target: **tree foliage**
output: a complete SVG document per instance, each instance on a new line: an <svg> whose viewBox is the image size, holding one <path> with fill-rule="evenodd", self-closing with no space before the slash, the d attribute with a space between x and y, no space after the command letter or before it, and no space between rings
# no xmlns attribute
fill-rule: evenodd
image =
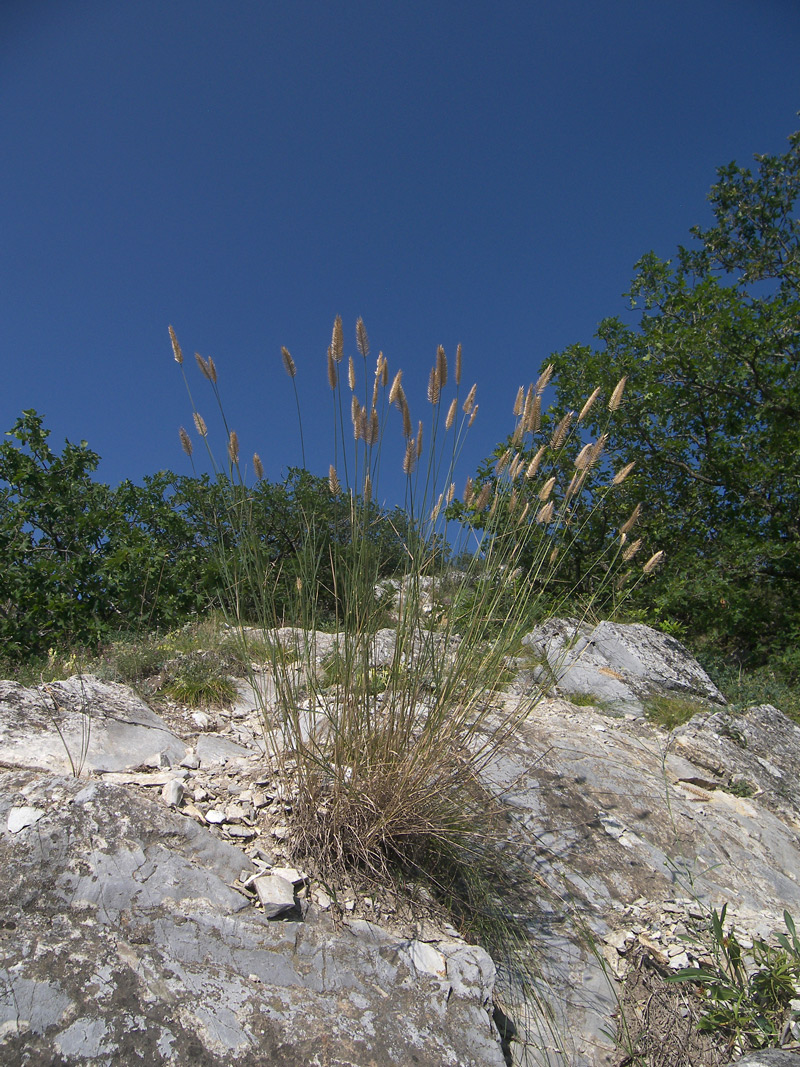
<svg viewBox="0 0 800 1067"><path fill-rule="evenodd" d="M258 482L254 487L232 486L210 476L184 477L162 470L137 485L128 480L113 488L94 479L100 457L86 445L66 442L60 455L51 448L41 414L27 409L0 443L0 636L4 658L19 661L46 654L53 646L98 644L113 632L169 627L212 605L234 607L225 601L235 596L244 615L258 616L259 583L270 582L278 609L289 622L295 582L300 571L298 556L313 543L322 603L334 618L337 594L332 577L335 560L353 549L347 499L331 497L326 480L293 468L282 483ZM403 514L386 514L375 506L365 527L366 549L374 555L378 574L390 574L400 565L406 532ZM232 584L224 561L239 558L240 539L248 539L248 573Z"/></svg>
<svg viewBox="0 0 800 1067"><path fill-rule="evenodd" d="M800 225L796 216L800 186L800 135L796 133L783 156L757 156L755 172L732 163L720 169L709 197L716 222L707 229L693 228L694 245L666 261L649 252L638 263L629 295L631 308L641 311L637 326L616 317L604 319L597 330L600 346L573 345L551 357L556 379L556 417L580 406L581 398L598 385L607 399L619 379L626 375L624 417L610 426L604 458L616 469L633 461L636 465L623 494L584 530L584 547L589 557L602 534L601 524L620 523L636 498L644 505L638 531L651 551L664 549L668 563L654 581L638 590L635 601L650 620L673 625L743 658L762 658L777 646L796 644L800 631ZM598 435L604 428L604 405L598 402L585 419L585 431Z"/></svg>

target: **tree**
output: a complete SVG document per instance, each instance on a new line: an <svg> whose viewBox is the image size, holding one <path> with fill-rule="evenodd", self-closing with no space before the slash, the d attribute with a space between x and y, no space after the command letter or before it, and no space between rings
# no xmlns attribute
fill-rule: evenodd
<svg viewBox="0 0 800 1067"><path fill-rule="evenodd" d="M651 551L664 549L668 563L653 582L636 593L639 604L653 621L679 624L688 632L744 659L757 660L800 637L800 223L796 216L800 185L800 133L795 133L784 156L758 156L756 173L732 163L719 169L710 197L716 224L691 230L696 245L679 249L674 261L663 261L651 252L639 260L629 296L631 308L642 310L638 326L629 326L618 317L603 319L597 331L600 347L573 345L550 358L556 376L556 416L578 408L587 392L599 385L607 398L620 378L627 375L624 416L610 427L605 456L614 468L636 462L623 499L607 513L606 521L620 522L633 497L644 503L639 530ZM604 407L597 403L584 422L587 432L600 433ZM586 533L586 551L590 555L600 531L590 523Z"/></svg>

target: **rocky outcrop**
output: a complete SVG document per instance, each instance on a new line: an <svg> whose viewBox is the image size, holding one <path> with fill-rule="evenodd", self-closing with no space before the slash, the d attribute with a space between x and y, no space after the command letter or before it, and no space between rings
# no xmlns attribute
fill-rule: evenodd
<svg viewBox="0 0 800 1067"><path fill-rule="evenodd" d="M539 997L493 999L496 970L484 951L459 939L454 930L401 916L390 894L365 898L317 884L291 862L291 788L270 766L254 690L245 686L232 709L196 712L164 703L161 717L127 688L84 677L33 689L0 682L0 1061L8 1065L154 1063L219 1065L430 1064L598 1067L619 1062L613 1039L614 1015L626 983L643 957L666 974L702 958L701 936L709 909L728 904L728 914L745 933L767 935L780 925L784 908L800 917L800 728L768 705L736 716L680 645L643 627L597 628L579 635L588 665L574 691L561 673L554 694L539 702L501 754L485 769L485 783L508 806L510 861L531 874L520 900L540 976ZM641 717L648 698L667 693L691 699L704 709L671 734ZM554 623L527 643L555 669L566 650L582 670L564 623ZM517 702L531 664L523 664L502 700L507 711ZM625 688L610 701L606 670Z"/></svg>

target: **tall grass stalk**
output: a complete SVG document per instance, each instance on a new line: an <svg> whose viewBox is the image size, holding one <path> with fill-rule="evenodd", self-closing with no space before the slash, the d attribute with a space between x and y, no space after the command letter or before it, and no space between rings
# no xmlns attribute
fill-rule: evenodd
<svg viewBox="0 0 800 1067"><path fill-rule="evenodd" d="M541 697L538 690L516 700L498 698L508 676L509 658L535 618L584 522L581 487L595 472L604 441L583 443L575 430L581 419L566 418L533 462L521 459L538 429L548 372L516 397L513 448L498 464L493 485L471 485L456 499L456 467L477 410L475 387L462 389L460 345L452 374L443 348L437 351L428 381L425 418L413 417L401 374L391 373L382 352L370 366L367 333L359 319L356 341L359 360L345 357L341 323L337 318L326 364L336 421L332 457L325 457L331 495L345 500L346 537L333 547L310 509L304 517L305 534L293 560L266 561L249 508L248 488L236 449L214 468L225 489L230 534L221 564L233 606L230 620L246 642L249 624L256 623L273 648L269 686L262 691L264 718L274 758L294 787L294 850L314 859L326 876L423 881L463 927L496 951L516 955L525 937L507 904L513 896L517 909L526 873L504 855L508 815L486 785L484 771ZM388 630L375 535L387 518L375 504L384 457L392 438L399 441L405 480L403 558ZM602 573L599 589L611 583L626 550L627 530L612 539L604 556L593 563ZM290 565L295 578L289 613L275 598ZM448 557L472 544L464 569L447 572ZM255 621L236 609L245 591L259 606ZM572 481L563 480L563 458L569 448L576 452ZM215 380L198 364L212 385L228 440L232 439ZM621 403L623 382L607 401L611 418ZM331 598L335 606L332 639L323 636ZM447 539L456 510L462 520L451 550ZM208 446L208 432L192 401L195 425ZM323 643L335 649L324 670L321 665ZM600 496L616 491L612 481Z"/></svg>

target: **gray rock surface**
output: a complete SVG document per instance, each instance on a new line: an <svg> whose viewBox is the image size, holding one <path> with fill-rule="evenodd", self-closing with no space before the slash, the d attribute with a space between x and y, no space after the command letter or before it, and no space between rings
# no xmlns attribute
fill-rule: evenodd
<svg viewBox="0 0 800 1067"><path fill-rule="evenodd" d="M0 681L0 765L24 766L62 773L85 771L120 771L144 765L158 766L180 761L186 754L186 746L147 705L125 686L102 682L88 675L29 689L11 681Z"/></svg>
<svg viewBox="0 0 800 1067"><path fill-rule="evenodd" d="M784 907L800 918L800 729L769 705L734 716L682 646L643 627L600 628L599 642L584 632L584 654L593 664L576 690L596 703L578 706L556 695L539 702L485 773L485 781L508 808L510 870L519 862L532 877L519 899L541 976L539 997L513 998L485 952L440 929L403 929L388 900L335 899L291 864L293 786L279 777L264 754L263 703L244 696L232 709L215 711L202 728L187 709L174 709L175 732L127 688L76 678L40 691L0 682L0 796L0 1062L15 1067L64 1067L135 1062L234 1067L399 1064L502 1065L506 1062L491 1018L493 993L512 1062L520 1067L607 1067L615 1062L612 1019L631 960L643 953L665 972L693 964L709 909L724 905L740 933L767 936L780 927ZM690 695L704 710L671 734L641 719L641 709L652 692ZM566 646L564 623L556 622L530 644L553 653L552 669ZM81 778L72 777L65 747L80 741L89 718ZM284 918L270 919L265 908L273 888L283 888ZM524 686L521 674L501 700L506 712L518 705ZM608 677L626 687L608 702ZM280 637L296 643L303 633L291 630ZM562 673L556 691L570 691Z"/></svg>
<svg viewBox="0 0 800 1067"><path fill-rule="evenodd" d="M543 664L535 673L540 683L562 695L591 696L608 709L642 716L647 698L666 694L724 705L724 698L702 669L679 642L644 625L603 622L597 625L570 619L550 619L525 636L522 642Z"/></svg>
<svg viewBox="0 0 800 1067"><path fill-rule="evenodd" d="M482 950L459 943L424 946L398 938L366 921L339 930L325 914L307 903L302 921L271 922L234 883L254 868L248 856L157 801L122 787L20 770L0 774L0 822L20 799L46 812L33 827L0 837L0 1057L4 1065L163 1063L258 1067L276 1065L414 1063L431 1067L505 1064L489 1013L494 969Z"/></svg>

